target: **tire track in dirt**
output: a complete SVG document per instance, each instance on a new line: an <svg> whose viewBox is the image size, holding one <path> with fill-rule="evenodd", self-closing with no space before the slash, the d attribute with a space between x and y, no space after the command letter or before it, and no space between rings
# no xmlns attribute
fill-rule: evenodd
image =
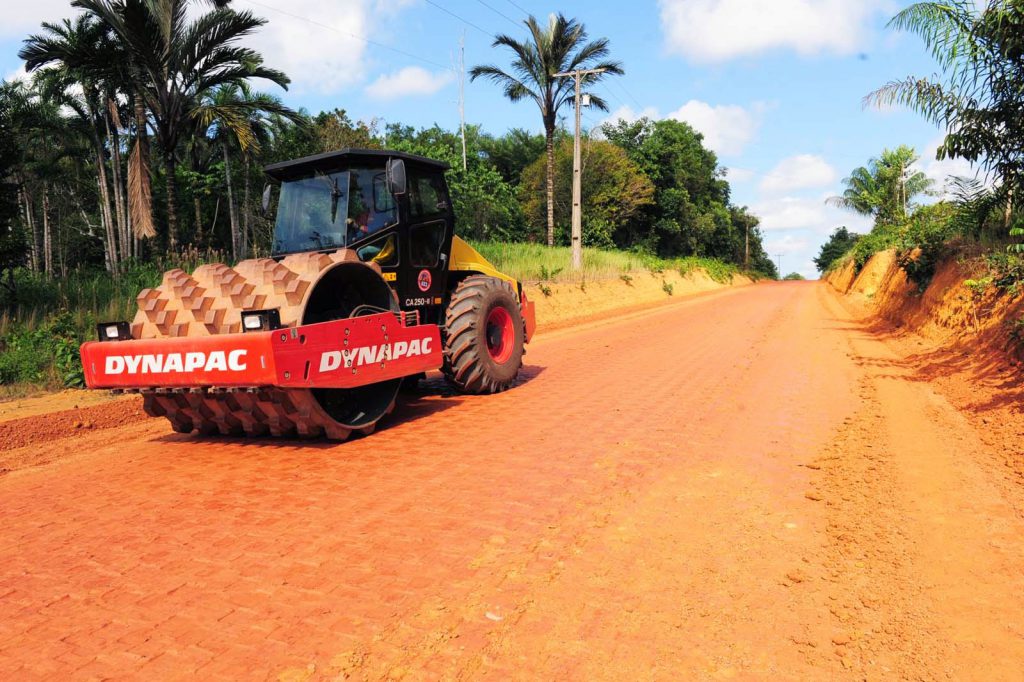
<svg viewBox="0 0 1024 682"><path fill-rule="evenodd" d="M816 284L768 284L537 339L517 389L481 399L436 394L429 382L374 436L339 444L182 438L155 421L37 445L42 456L62 459L74 447L88 453L0 478L0 679L50 679L103 677L308 680L429 678L564 679L887 679L1014 678L1018 660L1022 528L1006 496L979 461L993 457L967 423Z"/></svg>
<svg viewBox="0 0 1024 682"><path fill-rule="evenodd" d="M848 355L864 370L856 388L862 405L838 433L836 440L812 466L818 467L817 487L809 493L827 505L832 613L843 628L834 649L846 667L866 678L1019 680L1019 661L1024 660L1024 629L1017 618L1024 607L1024 583L1019 568L1024 562L1024 549L1020 542L1024 527L1015 508L1021 497L1019 489L1008 494L987 465L993 456L964 417L917 377L913 370L863 324L860 333L850 334ZM840 307L830 292L824 304L834 311Z"/></svg>

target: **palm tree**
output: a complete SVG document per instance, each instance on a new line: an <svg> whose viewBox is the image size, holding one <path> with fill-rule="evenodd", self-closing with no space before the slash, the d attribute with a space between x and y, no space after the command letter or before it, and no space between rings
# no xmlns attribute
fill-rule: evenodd
<svg viewBox="0 0 1024 682"><path fill-rule="evenodd" d="M236 259L244 257L247 250L247 230L241 228L234 196L231 169L231 152L236 145L248 167L249 160L259 152L261 142L266 139L266 115L279 116L302 125L305 117L283 105L279 99L269 94L256 92L245 81L225 84L206 94L195 111L197 124L204 128L215 127L215 137L221 148L224 163L233 255Z"/></svg>
<svg viewBox="0 0 1024 682"><path fill-rule="evenodd" d="M891 27L918 35L942 70L941 76L930 78L909 77L891 82L865 97L865 104L906 106L948 131L936 154L938 158L962 158L978 163L1002 182L997 191L1005 207L1004 227L1010 227L1014 188L1019 191L1024 174L1024 96L1024 72L1021 68L1020 36L1024 33L1024 15L1017 0L945 0L941 2L918 2L900 11L890 22Z"/></svg>
<svg viewBox="0 0 1024 682"><path fill-rule="evenodd" d="M73 4L97 15L120 41L131 63L134 88L151 114L156 143L163 161L166 174L168 245L172 250L177 247L176 171L180 144L202 112L202 96L222 85L239 83L251 78L264 78L286 88L290 80L281 72L264 66L262 58L257 52L237 43L267 22L249 12L220 8L214 9L190 21L186 15L190 0L76 0Z"/></svg>
<svg viewBox="0 0 1024 682"><path fill-rule="evenodd" d="M602 38L588 42L585 27L576 21L559 14L550 16L547 27L542 27L532 15L524 22L530 34L529 40L520 42L509 36L502 34L495 37L492 47L504 46L512 50L514 57L509 73L493 65L478 65L471 70L471 81L482 76L501 86L506 97L515 102L525 99L532 99L540 110L545 131L547 164L547 242L549 246L554 244L554 137L559 109L574 100L574 81L569 78L555 78L553 74L582 69L602 69L602 72L585 75L581 79L581 86L592 86L608 74L620 75L624 72L619 62L606 60L609 54L609 40ZM591 105L603 111L608 111L606 100L590 92Z"/></svg>
<svg viewBox="0 0 1024 682"><path fill-rule="evenodd" d="M893 224L906 219L913 205L912 200L916 197L930 192L933 181L923 172L912 167L920 159L912 148L902 145L893 150L884 149L879 158L872 158L867 167L857 167L844 181L846 188L842 196L828 198L827 203L875 218L877 224Z"/></svg>
<svg viewBox="0 0 1024 682"><path fill-rule="evenodd" d="M118 240L126 230L123 213L111 207L110 187L107 174L107 149L100 132L103 127L109 131L108 108L110 86L106 81L111 76L109 43L105 39L106 29L92 16L84 13L73 20L65 19L60 23L43 23L43 32L26 38L18 56L25 60L27 71L34 71L47 66L52 67L40 73L39 79L48 97L74 110L86 124L94 147L102 222L105 229L105 250L108 269L116 274L122 254L118 248ZM75 83L81 86L81 94L77 93L70 87Z"/></svg>

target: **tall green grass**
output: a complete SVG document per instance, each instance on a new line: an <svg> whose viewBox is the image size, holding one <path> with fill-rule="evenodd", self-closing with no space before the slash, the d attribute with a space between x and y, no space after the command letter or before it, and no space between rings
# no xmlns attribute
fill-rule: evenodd
<svg viewBox="0 0 1024 682"><path fill-rule="evenodd" d="M581 271L572 271L571 266L571 247L549 247L545 245L530 243L475 242L471 245L501 271L525 283L552 282L576 282L618 279L624 274L647 271L658 273L674 270L685 276L701 269L715 281L725 283L741 272L737 266L716 259L693 256L675 259L664 259L653 256L631 252L588 248L583 250L583 267Z"/></svg>
<svg viewBox="0 0 1024 682"><path fill-rule="evenodd" d="M571 268L571 248L558 246L552 247L536 243L472 242L472 246L504 273L524 282L533 283L544 281L563 282L574 282L618 278L621 274L658 268L667 269L672 267L670 262L650 256L631 252L586 248L583 252L583 270L574 272Z"/></svg>

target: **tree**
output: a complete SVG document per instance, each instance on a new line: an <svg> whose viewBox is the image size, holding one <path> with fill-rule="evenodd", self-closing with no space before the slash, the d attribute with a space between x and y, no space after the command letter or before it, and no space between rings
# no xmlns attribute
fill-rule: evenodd
<svg viewBox="0 0 1024 682"><path fill-rule="evenodd" d="M799 273L795 272L791 272L784 277L783 280L790 281L804 281L806 278Z"/></svg>
<svg viewBox="0 0 1024 682"><path fill-rule="evenodd" d="M666 257L686 255L715 256L738 263L731 247L720 253L712 244L725 242L721 237L730 230L731 218L728 210L729 187L715 155L703 145L703 138L688 123L672 120L653 121L642 119L635 122L620 121L602 126L602 132L607 140L621 147L651 181L655 189L654 203L645 210L644 218L633 223L624 243Z"/></svg>
<svg viewBox="0 0 1024 682"><path fill-rule="evenodd" d="M912 147L902 145L893 150L885 149L878 158L872 158L867 167L858 167L843 181L846 187L842 196L828 198L827 203L875 218L876 224L892 225L905 221L914 207L913 200L917 197L928 193L933 183L922 171L912 168L919 158Z"/></svg>
<svg viewBox="0 0 1024 682"><path fill-rule="evenodd" d="M8 300L16 299L14 272L15 268L23 263L26 247L23 232L15 222L20 210L18 194L19 188L15 178L5 176L19 164L22 152L18 144L19 112L22 106L23 99L19 84L3 82L0 85L0 169L4 169L5 177L0 177L0 286L5 287Z"/></svg>
<svg viewBox="0 0 1024 682"><path fill-rule="evenodd" d="M119 40L130 63L134 89L152 116L156 142L166 171L166 188L168 244L171 249L176 248L178 240L176 173L180 145L196 117L201 116L203 96L222 85L239 84L249 79L262 78L286 88L289 80L282 72L266 67L258 52L237 44L266 22L247 11L218 8L190 20L187 15L189 0L76 0L73 4L97 15Z"/></svg>
<svg viewBox="0 0 1024 682"><path fill-rule="evenodd" d="M1024 175L1024 50L1021 39L1024 34L1024 13L1019 0L986 0L983 4L972 0L947 0L943 2L920 2L900 11L890 22L891 27L916 33L944 72L938 79L911 77L889 83L864 98L867 104L907 106L948 131L937 152L938 159L958 157L979 163L999 181L999 193L1005 207L1003 230L1010 227L1014 193L1020 191Z"/></svg>
<svg viewBox="0 0 1024 682"><path fill-rule="evenodd" d="M205 93L194 113L194 118L198 125L204 128L214 125L214 136L221 149L223 158L231 234L232 256L236 259L243 258L246 250L245 236L237 212L232 183L231 164L232 150L238 148L246 162L259 152L261 139L266 137L265 117L269 115L281 117L304 125L304 117L282 104L278 98L268 94L255 92L246 82L223 84L211 92Z"/></svg>
<svg viewBox="0 0 1024 682"><path fill-rule="evenodd" d="M389 148L425 156L446 162L451 166L446 174L456 218L456 233L469 238L517 240L525 236L522 230L523 216L516 198L515 189L503 179L488 156L480 154L482 138L479 126L471 125L466 127L467 153L467 169L462 170L461 139L459 135L436 126L417 131L411 127L392 123L386 130L387 143Z"/></svg>
<svg viewBox="0 0 1024 682"><path fill-rule="evenodd" d="M642 208L653 203L654 186L622 149L607 141L587 139L583 143L583 166L582 181L584 241L589 246L613 247L622 242L630 224ZM561 234L567 237L571 211L571 186L573 155L573 141L566 139L555 151L556 175L554 218ZM545 179L546 159L540 158L524 170L519 189L520 199L529 222L537 225L545 209L540 200Z"/></svg>
<svg viewBox="0 0 1024 682"><path fill-rule="evenodd" d="M544 128L547 159L546 175L547 221L547 244L554 244L555 215L554 198L555 164L554 139L558 113L563 106L574 101L575 86L572 78L555 78L553 74L582 69L602 69L602 73L592 73L581 77L581 88L589 88L608 75L620 75L624 73L620 63L606 59L610 53L608 40L604 37L587 43L585 26L560 14L552 14L546 27L540 26L533 15L524 22L530 34L528 41L520 41L503 34L496 36L492 47L508 47L515 55L509 72L492 65L477 65L470 72L472 81L482 76L501 86L506 97L513 102L529 99L535 102L540 110ZM605 99L588 91L592 106L603 111L609 110Z"/></svg>
<svg viewBox="0 0 1024 682"><path fill-rule="evenodd" d="M114 47L107 38L105 27L90 14L83 14L72 20L66 19L59 23L43 23L41 32L26 39L19 53L29 71L52 67L40 75L48 97L73 110L85 124L94 148L101 209L101 221L104 225L107 268L115 274L125 253L127 238L127 219L122 208L118 167L114 165L113 201L112 205L111 187L107 174L108 144L104 142L104 130L110 138L109 114L112 106L111 64L116 62ZM80 94L75 92L74 85L80 86Z"/></svg>
<svg viewBox="0 0 1024 682"><path fill-rule="evenodd" d="M860 235L851 232L844 226L835 229L826 242L822 245L818 255L813 260L819 272L824 273L839 259L847 253L860 239Z"/></svg>
<svg viewBox="0 0 1024 682"><path fill-rule="evenodd" d="M480 141L481 148L505 182L515 186L519 185L523 171L536 160L545 154L546 144L544 135L532 133L523 129L515 128L498 137L483 136Z"/></svg>

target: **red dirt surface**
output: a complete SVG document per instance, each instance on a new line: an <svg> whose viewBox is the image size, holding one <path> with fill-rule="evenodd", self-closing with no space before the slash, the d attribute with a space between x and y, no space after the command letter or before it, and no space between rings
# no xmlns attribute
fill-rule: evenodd
<svg viewBox="0 0 1024 682"><path fill-rule="evenodd" d="M0 477L0 679L468 679L1018 679L1024 652L1024 520L1021 488L1005 477L1004 454L986 443L972 421L908 358L903 348L822 284L794 282L746 287L538 338L529 351L522 384L505 394L454 398L430 381L372 436L342 444L209 440L173 435L157 420L35 446L56 461Z"/></svg>
<svg viewBox="0 0 1024 682"><path fill-rule="evenodd" d="M141 397L113 400L97 405L75 408L0 422L0 472L21 467L8 451L84 434L91 431L115 428L146 419L142 411Z"/></svg>

